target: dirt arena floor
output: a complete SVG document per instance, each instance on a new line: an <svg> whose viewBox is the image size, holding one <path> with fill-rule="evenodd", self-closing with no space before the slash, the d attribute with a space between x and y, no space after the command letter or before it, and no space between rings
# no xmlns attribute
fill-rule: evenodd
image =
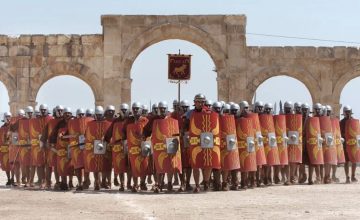
<svg viewBox="0 0 360 220"><path fill-rule="evenodd" d="M278 185L241 191L211 192L197 194L187 193L165 193L155 194L151 191L138 193L125 192L119 193L116 186L109 190L104 190L95 193L92 188L83 192L69 191L65 192L45 191L37 189L9 188L4 186L6 181L4 171L0 173L0 219L131 219L360 219L360 183L344 184L345 180L343 168L339 168L338 172L341 182L337 184L323 185L296 185L288 186ZM356 172L360 178L360 172Z"/></svg>

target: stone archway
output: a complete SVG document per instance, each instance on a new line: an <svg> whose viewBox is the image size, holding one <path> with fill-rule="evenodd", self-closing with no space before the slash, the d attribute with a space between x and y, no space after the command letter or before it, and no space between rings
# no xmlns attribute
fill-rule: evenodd
<svg viewBox="0 0 360 220"><path fill-rule="evenodd" d="M99 105L103 104L102 82L98 75L94 73L92 73L88 67L82 64L78 63L56 62L43 68L32 78L31 82L31 86L30 101L35 105L36 105L35 101L39 90L44 83L53 78L57 76L68 75L76 77L82 80L89 85L94 95L95 99L95 104Z"/></svg>
<svg viewBox="0 0 360 220"><path fill-rule="evenodd" d="M320 99L320 94L319 92L321 89L320 85L317 82L312 76L311 73L306 72L306 70L302 68L298 67L275 66L271 66L273 67L264 68L260 70L256 73L252 75L247 84L248 94L247 101L251 101L254 95L257 88L264 82L268 79L275 76L288 76L300 81L304 84L310 93L313 102L318 102ZM306 75L308 77L303 77Z"/></svg>
<svg viewBox="0 0 360 220"><path fill-rule="evenodd" d="M195 44L199 46L203 49L209 54L213 61L215 65L218 75L224 73L223 69L225 68L226 55L220 46L209 34L202 30L193 26L186 24L178 23L176 24L167 24L161 25L154 27L135 37L135 38L128 46L122 55L122 59L121 63L124 68L124 78L130 79L131 75L130 71L135 60L140 53L150 46L157 43L165 40L174 39L178 39L187 41ZM128 91L124 91L123 94L127 94L127 97L122 96L124 100L129 100L132 98L128 95L131 94L130 87L127 87ZM219 93L218 96L222 96Z"/></svg>
<svg viewBox="0 0 360 220"><path fill-rule="evenodd" d="M9 100L10 111L14 113L18 107L16 103L17 103L17 90L16 81L14 77L10 74L0 69L0 80L4 85L8 92Z"/></svg>

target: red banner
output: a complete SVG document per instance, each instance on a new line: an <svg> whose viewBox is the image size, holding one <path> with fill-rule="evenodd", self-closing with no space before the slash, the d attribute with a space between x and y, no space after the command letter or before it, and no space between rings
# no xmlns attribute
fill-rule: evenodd
<svg viewBox="0 0 360 220"><path fill-rule="evenodd" d="M178 54L180 55L174 54L168 54L168 79L171 80L190 80L191 72L191 55L186 55Z"/></svg>

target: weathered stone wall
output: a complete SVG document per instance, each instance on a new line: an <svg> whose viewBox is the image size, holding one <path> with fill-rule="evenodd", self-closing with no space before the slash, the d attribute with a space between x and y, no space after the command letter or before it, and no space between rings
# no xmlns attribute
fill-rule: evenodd
<svg viewBox="0 0 360 220"><path fill-rule="evenodd" d="M117 106L122 102L131 102L131 68L136 58L144 49L160 41L171 39L180 39L194 43L206 50L212 58L216 67L218 87L218 100L232 101L251 100L257 87L268 78L280 75L285 75L293 77L304 83L309 90L314 102L320 102L332 105L337 112L340 108L339 101L341 91L348 81L360 75L360 53L358 48L334 47L247 47L246 42L246 17L242 15L177 15L169 16L147 15L105 15L100 18L104 33L100 35L23 35L14 38L0 34L0 79L8 89L10 100L11 111L27 105L35 105L36 94L40 88L47 80L60 75L72 75L85 81L92 88L97 104L113 104Z"/></svg>

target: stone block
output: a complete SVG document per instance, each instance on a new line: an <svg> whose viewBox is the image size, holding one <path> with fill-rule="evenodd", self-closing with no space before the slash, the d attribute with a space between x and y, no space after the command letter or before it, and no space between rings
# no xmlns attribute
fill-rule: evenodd
<svg viewBox="0 0 360 220"><path fill-rule="evenodd" d="M330 59L334 58L334 52L333 48L327 47L319 47L317 50L318 58L325 59Z"/></svg>
<svg viewBox="0 0 360 220"><path fill-rule="evenodd" d="M1 57L8 56L8 48L5 46L0 46L0 55Z"/></svg>
<svg viewBox="0 0 360 220"><path fill-rule="evenodd" d="M81 35L71 35L71 42L70 40L71 44L76 45L77 45L81 44Z"/></svg>
<svg viewBox="0 0 360 220"><path fill-rule="evenodd" d="M71 45L71 56L77 57L79 56L83 56L82 46L80 45Z"/></svg>
<svg viewBox="0 0 360 220"><path fill-rule="evenodd" d="M347 53L346 47L342 47L339 46L335 47L334 48L334 57L338 59L342 59L346 58L346 51Z"/></svg>
<svg viewBox="0 0 360 220"><path fill-rule="evenodd" d="M18 39L17 37L8 37L7 45L8 44L10 46L15 46L19 44Z"/></svg>
<svg viewBox="0 0 360 220"><path fill-rule="evenodd" d="M102 48L97 45L83 45L83 54L85 57L102 56L103 56L103 53Z"/></svg>
<svg viewBox="0 0 360 220"><path fill-rule="evenodd" d="M286 46L285 48L284 46L284 57L287 58L296 58L296 55L295 48L290 46Z"/></svg>
<svg viewBox="0 0 360 220"><path fill-rule="evenodd" d="M103 35L81 35L81 42L83 45L88 44L102 44L103 42Z"/></svg>
<svg viewBox="0 0 360 220"><path fill-rule="evenodd" d="M54 45L57 44L57 35L47 35L46 38L46 43L50 45Z"/></svg>
<svg viewBox="0 0 360 220"><path fill-rule="evenodd" d="M41 56L32 56L31 59L31 67L41 67L43 64L43 57Z"/></svg>
<svg viewBox="0 0 360 220"><path fill-rule="evenodd" d="M45 44L46 40L46 39L45 35L32 35L32 39L31 39L33 44L36 45L41 45Z"/></svg>
<svg viewBox="0 0 360 220"><path fill-rule="evenodd" d="M351 47L347 47L347 58L350 59L354 59L358 58L359 54L359 52L357 48Z"/></svg>
<svg viewBox="0 0 360 220"><path fill-rule="evenodd" d="M297 58L315 58L316 56L316 48L314 47L295 47L296 57Z"/></svg>
<svg viewBox="0 0 360 220"><path fill-rule="evenodd" d="M65 44L70 43L71 37L72 36L64 35L57 35L57 44L61 45Z"/></svg>
<svg viewBox="0 0 360 220"><path fill-rule="evenodd" d="M31 44L31 35L20 35L19 40L19 45L23 45L28 46Z"/></svg>
<svg viewBox="0 0 360 220"><path fill-rule="evenodd" d="M8 36L6 35L0 35L0 45L7 45L8 41Z"/></svg>

